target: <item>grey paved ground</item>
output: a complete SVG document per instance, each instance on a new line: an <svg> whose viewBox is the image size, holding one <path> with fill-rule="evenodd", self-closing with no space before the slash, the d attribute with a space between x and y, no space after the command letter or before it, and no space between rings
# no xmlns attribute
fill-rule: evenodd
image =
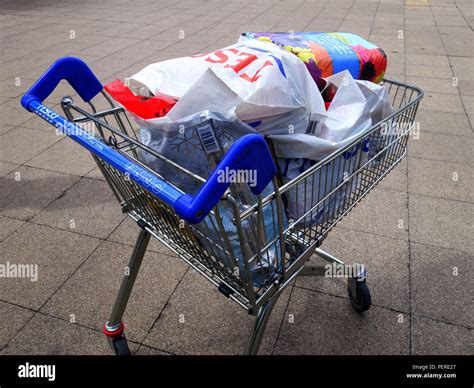
<svg viewBox="0 0 474 388"><path fill-rule="evenodd" d="M364 316L354 314L345 296L344 282L330 279L300 280L286 291L276 307L260 352L280 354L432 354L473 353L474 172L474 121L473 0L301 1L189 1L61 0L54 1L0 0L0 203L0 244L1 262L40 264L39 281L0 279L0 354L110 354L100 329L108 314L138 228L123 217L108 188L86 152L19 107L19 97L55 58L73 54L86 60L103 82L128 76L149 63L233 44L241 31L284 30L351 31L380 44L388 52L388 77L421 85L427 92L419 113L422 137L410 140L409 157L335 229L326 242L326 249L349 261L360 261L368 264L374 305ZM250 318L156 242L147 254L126 317L132 349L140 354L185 353L214 354L241 352L245 344ZM63 86L48 100L55 104L69 90ZM185 39L179 39L179 30L185 31Z"/></svg>

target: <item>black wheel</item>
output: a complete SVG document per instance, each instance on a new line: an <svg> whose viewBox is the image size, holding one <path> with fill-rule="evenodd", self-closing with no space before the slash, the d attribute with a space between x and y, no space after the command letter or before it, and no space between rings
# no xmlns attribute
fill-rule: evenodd
<svg viewBox="0 0 474 388"><path fill-rule="evenodd" d="M112 342L113 348L117 356L126 356L131 355L128 345L127 341L124 335L118 337L111 340Z"/></svg>
<svg viewBox="0 0 474 388"><path fill-rule="evenodd" d="M371 304L371 297L370 292L365 280L359 281L355 278L349 278L348 283L348 291L349 299L354 309L358 312L362 312L366 311L370 308Z"/></svg>

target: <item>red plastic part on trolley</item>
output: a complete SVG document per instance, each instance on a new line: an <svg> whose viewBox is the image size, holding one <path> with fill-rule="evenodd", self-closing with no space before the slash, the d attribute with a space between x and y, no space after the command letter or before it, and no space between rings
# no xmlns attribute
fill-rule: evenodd
<svg viewBox="0 0 474 388"><path fill-rule="evenodd" d="M151 119L165 116L169 111L176 104L176 100L163 96L156 96L152 97L140 96L135 95L121 80L116 80L104 86L109 95L122 105L123 105L126 110L144 119Z"/></svg>
<svg viewBox="0 0 474 388"><path fill-rule="evenodd" d="M125 326L123 322L120 322L120 326L115 330L111 331L107 329L107 324L104 325L104 329L103 332L107 337L111 338L115 338L123 334Z"/></svg>

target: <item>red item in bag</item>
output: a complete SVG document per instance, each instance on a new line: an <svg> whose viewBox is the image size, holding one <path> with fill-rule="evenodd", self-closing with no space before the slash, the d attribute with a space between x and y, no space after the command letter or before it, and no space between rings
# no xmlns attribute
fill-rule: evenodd
<svg viewBox="0 0 474 388"><path fill-rule="evenodd" d="M323 90L322 94L323 100L327 102L332 102L333 98L334 98L337 91L337 87L335 85L331 84L330 84Z"/></svg>
<svg viewBox="0 0 474 388"><path fill-rule="evenodd" d="M175 100L161 95L152 97L140 96L135 95L121 80L116 80L104 86L109 95L122 105L123 105L125 109L144 119L150 119L165 116L177 102Z"/></svg>

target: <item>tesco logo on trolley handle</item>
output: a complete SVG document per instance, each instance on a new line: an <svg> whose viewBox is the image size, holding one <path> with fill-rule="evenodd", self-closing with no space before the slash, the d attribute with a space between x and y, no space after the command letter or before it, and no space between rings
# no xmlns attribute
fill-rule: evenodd
<svg viewBox="0 0 474 388"><path fill-rule="evenodd" d="M49 122L53 122L55 119L59 117L59 114L51 110L44 105L40 105L37 109L38 114L42 117L49 121Z"/></svg>

